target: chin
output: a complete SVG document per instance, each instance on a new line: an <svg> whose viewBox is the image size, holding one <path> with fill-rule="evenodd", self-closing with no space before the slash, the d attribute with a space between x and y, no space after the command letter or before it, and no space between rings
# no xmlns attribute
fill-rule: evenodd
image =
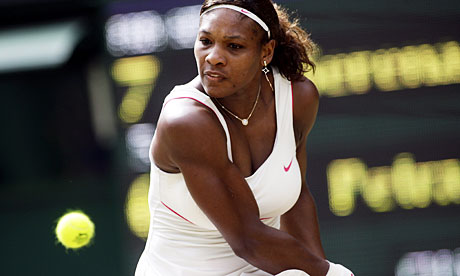
<svg viewBox="0 0 460 276"><path fill-rule="evenodd" d="M222 90L216 87L212 86L211 87L207 85L203 85L203 88L206 94L211 97L216 98L218 98L222 97L219 92L223 91Z"/></svg>
<svg viewBox="0 0 460 276"><path fill-rule="evenodd" d="M216 98L221 98L226 96L226 89L222 86L224 85L213 83L209 83L205 81L202 80L202 85L205 92L207 94L211 97Z"/></svg>

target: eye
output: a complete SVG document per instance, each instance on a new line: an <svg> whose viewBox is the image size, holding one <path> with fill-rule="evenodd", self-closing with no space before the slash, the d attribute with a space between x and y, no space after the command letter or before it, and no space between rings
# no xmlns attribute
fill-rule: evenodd
<svg viewBox="0 0 460 276"><path fill-rule="evenodd" d="M202 44L202 45L206 46L211 44L211 41L209 39L205 38L201 38L200 41Z"/></svg>
<svg viewBox="0 0 460 276"><path fill-rule="evenodd" d="M243 48L243 46L235 43L230 43L229 46L230 48L235 49L239 49Z"/></svg>

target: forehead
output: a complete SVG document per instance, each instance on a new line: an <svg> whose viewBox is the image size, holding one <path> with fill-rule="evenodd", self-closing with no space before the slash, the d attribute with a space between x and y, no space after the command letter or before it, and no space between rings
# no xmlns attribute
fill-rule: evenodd
<svg viewBox="0 0 460 276"><path fill-rule="evenodd" d="M247 37L252 36L256 36L258 33L258 24L248 17L236 11L229 9L223 8L219 8L208 12L201 16L200 25L200 31L205 31L218 34L217 33L221 34L222 33L226 35L238 35Z"/></svg>

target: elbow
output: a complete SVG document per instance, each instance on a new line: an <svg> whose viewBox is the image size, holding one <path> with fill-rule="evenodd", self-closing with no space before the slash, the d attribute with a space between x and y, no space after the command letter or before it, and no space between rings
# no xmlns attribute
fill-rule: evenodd
<svg viewBox="0 0 460 276"><path fill-rule="evenodd" d="M236 255L241 258L247 261L251 260L256 254L255 255L256 250L254 245L252 245L256 242L250 240L246 238L242 238L240 237L238 242L231 244L230 245L235 254Z"/></svg>
<svg viewBox="0 0 460 276"><path fill-rule="evenodd" d="M253 260L257 255L257 253L260 248L261 241L260 240L260 236L262 235L252 235L250 234L246 235L242 234L244 235L240 235L233 240L233 242L229 243L232 249L237 256L248 261Z"/></svg>
<svg viewBox="0 0 460 276"><path fill-rule="evenodd" d="M249 262L250 263L257 262L257 260L260 256L267 244L271 240L270 236L270 232L271 228L267 226L258 220L254 223L245 223L243 227L236 231L231 235L226 237L226 239L233 251L237 256Z"/></svg>

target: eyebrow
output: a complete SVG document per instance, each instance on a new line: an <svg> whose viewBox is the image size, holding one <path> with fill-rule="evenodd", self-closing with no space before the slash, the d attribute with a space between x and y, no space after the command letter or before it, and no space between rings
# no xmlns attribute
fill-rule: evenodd
<svg viewBox="0 0 460 276"><path fill-rule="evenodd" d="M243 39L243 37L239 35L233 35L229 36L224 36L225 39ZM212 35L212 33L208 31L204 30L202 30L198 31L204 33L208 35Z"/></svg>

